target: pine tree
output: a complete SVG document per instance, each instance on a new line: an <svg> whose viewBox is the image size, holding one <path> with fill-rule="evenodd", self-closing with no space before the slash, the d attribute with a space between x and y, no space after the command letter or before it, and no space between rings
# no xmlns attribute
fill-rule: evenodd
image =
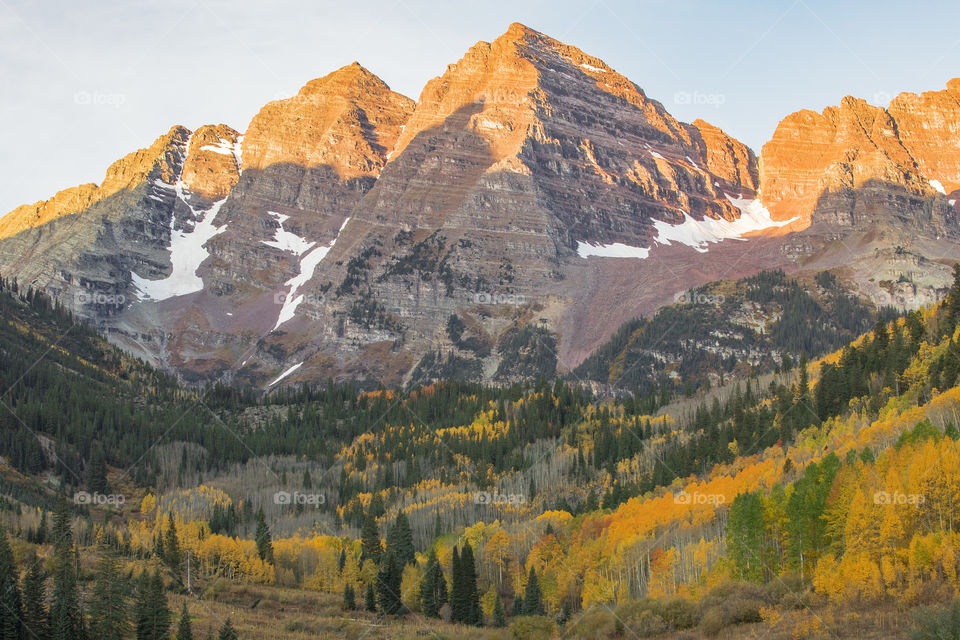
<svg viewBox="0 0 960 640"><path fill-rule="evenodd" d="M369 559L379 564L382 553L381 543L375 517L373 516L372 511L368 511L365 516L361 529L361 539L362 545L361 564Z"/></svg>
<svg viewBox="0 0 960 640"><path fill-rule="evenodd" d="M121 576L119 562L116 555L103 548L98 564L96 579L89 605L89 614L91 635L98 640L124 640L131 628L129 617L127 596L128 590Z"/></svg>
<svg viewBox="0 0 960 640"><path fill-rule="evenodd" d="M168 528L164 537L163 552L163 559L177 581L182 583L183 565L183 557L179 545L175 523L173 516L171 514Z"/></svg>
<svg viewBox="0 0 960 640"><path fill-rule="evenodd" d="M512 615L516 617L524 615L524 604L522 596L517 595L514 601L513 606L513 611Z"/></svg>
<svg viewBox="0 0 960 640"><path fill-rule="evenodd" d="M175 638L178 640L193 640L192 629L186 601L184 601L179 619Z"/></svg>
<svg viewBox="0 0 960 640"><path fill-rule="evenodd" d="M390 528L387 538L387 551L392 549L396 556L399 565L401 569L408 564L415 564L415 551L411 528L407 516L401 511L397 516L394 525Z"/></svg>
<svg viewBox="0 0 960 640"><path fill-rule="evenodd" d="M266 522L263 510L261 507L257 512L256 517L256 526L255 539L259 557L263 560L269 562L273 562L273 550L271 537L269 528Z"/></svg>
<svg viewBox="0 0 960 640"><path fill-rule="evenodd" d="M400 594L402 578L402 570L396 557L392 550L388 550L384 558L377 576L377 593L381 611L387 615L397 615L402 611L403 605Z"/></svg>
<svg viewBox="0 0 960 640"><path fill-rule="evenodd" d="M164 590L163 579L158 571L151 576L144 572L138 581L136 615L136 622L137 640L167 640L171 621L171 615Z"/></svg>
<svg viewBox="0 0 960 640"><path fill-rule="evenodd" d="M501 628L506 626L506 615L504 605L499 593L497 595L494 606L493 615L493 626L496 627Z"/></svg>
<svg viewBox="0 0 960 640"><path fill-rule="evenodd" d="M19 640L24 637L25 631L23 624L23 610L21 597L13 555L4 529L0 527L0 640Z"/></svg>
<svg viewBox="0 0 960 640"><path fill-rule="evenodd" d="M70 522L70 513L66 502L61 497L56 509L53 533L54 546L53 563L53 594L51 607L49 613L51 640L76 640L84 637L84 633L75 566L74 547Z"/></svg>
<svg viewBox="0 0 960 640"><path fill-rule="evenodd" d="M459 549L454 545L452 552L452 565L449 601L451 609L451 620L454 622L463 622L466 616L465 609L465 600L463 580L463 573L461 567Z"/></svg>
<svg viewBox="0 0 960 640"><path fill-rule="evenodd" d="M542 594L537 575L534 568L531 566L525 591L523 601L523 615L544 615L545 611L542 599Z"/></svg>
<svg viewBox="0 0 960 640"><path fill-rule="evenodd" d="M423 613L428 617L439 617L439 610L447 601L447 584L437 557L435 549L431 548L428 558L426 569L420 587L420 602Z"/></svg>
<svg viewBox="0 0 960 640"><path fill-rule="evenodd" d="M27 632L27 637L31 640L48 640L48 622L46 606L46 588L45 583L46 577L40 560L34 555L28 561L29 567L24 577L22 591L24 614L23 618Z"/></svg>
<svg viewBox="0 0 960 640"><path fill-rule="evenodd" d="M344 608L348 610L356 610L356 599L354 587L348 582L344 589Z"/></svg>
<svg viewBox="0 0 960 640"><path fill-rule="evenodd" d="M88 473L87 489L92 494L97 493L103 495L110 494L110 487L107 480L106 467L102 453L98 447L95 447L91 455L90 467Z"/></svg>
<svg viewBox="0 0 960 640"><path fill-rule="evenodd" d="M229 618L227 618L219 631L217 636L218 640L239 640L238 635Z"/></svg>
<svg viewBox="0 0 960 640"><path fill-rule="evenodd" d="M460 561L465 599L465 623L473 625L482 626L482 611L480 607L476 567L471 545L466 541L461 552Z"/></svg>
<svg viewBox="0 0 960 640"><path fill-rule="evenodd" d="M368 582L365 594L365 607L367 611L374 612L376 611L376 599L373 584Z"/></svg>

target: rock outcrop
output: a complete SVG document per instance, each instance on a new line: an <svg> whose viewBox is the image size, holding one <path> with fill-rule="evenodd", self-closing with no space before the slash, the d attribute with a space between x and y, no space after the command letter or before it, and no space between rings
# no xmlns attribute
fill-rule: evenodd
<svg viewBox="0 0 960 640"><path fill-rule="evenodd" d="M912 296L907 305L938 294L957 227L951 192L960 187L960 82L952 81L946 91L899 95L886 110L850 97L821 113L802 111L785 118L758 160L748 147L707 122L683 123L603 61L516 23L493 42L480 42L425 86L417 102L396 93L357 62L306 84L296 96L266 104L241 134L228 126L175 127L150 146L111 165L102 184L78 186L0 218L0 273L48 291L121 345L192 381L226 380L268 389L278 381L348 379L391 385L446 376L503 381L572 368L629 318L648 313L696 285L776 267L792 270L838 267L868 295Z"/></svg>

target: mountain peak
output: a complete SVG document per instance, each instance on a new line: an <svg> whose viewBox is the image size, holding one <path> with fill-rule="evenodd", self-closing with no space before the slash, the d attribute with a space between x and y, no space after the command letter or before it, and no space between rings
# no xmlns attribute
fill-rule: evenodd
<svg viewBox="0 0 960 640"><path fill-rule="evenodd" d="M519 22L515 22L510 25L505 33L500 37L505 37L511 39L518 39L530 36L541 36L545 35Z"/></svg>
<svg viewBox="0 0 960 640"><path fill-rule="evenodd" d="M388 86L383 80L363 66L359 62L355 62L342 67L326 75L307 82L301 89L298 95L314 95L322 93L346 93L350 95L354 95L361 91L378 90L389 90Z"/></svg>

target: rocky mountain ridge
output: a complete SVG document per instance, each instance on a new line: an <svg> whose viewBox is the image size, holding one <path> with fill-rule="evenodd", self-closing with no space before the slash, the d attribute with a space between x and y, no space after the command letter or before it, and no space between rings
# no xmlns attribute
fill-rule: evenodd
<svg viewBox="0 0 960 640"><path fill-rule="evenodd" d="M938 138L957 146L956 80L943 92L898 96L886 111L851 98L821 114L804 111L787 117L758 159L748 147L702 119L686 125L601 60L516 23L497 40L478 43L425 87L416 102L398 94L357 62L306 84L296 96L266 104L241 134L225 125L173 129L154 144L113 164L102 184L67 189L45 202L20 207L0 220L0 273L45 289L124 347L192 381L223 380L267 388L279 382L337 377L396 384L458 371L473 379L500 380L573 368L628 319L649 313L693 287L770 268L792 271L840 267L852 286L879 302L882 293L909 306L940 293L957 235L956 211L944 192L960 187L960 151L937 155Z"/></svg>

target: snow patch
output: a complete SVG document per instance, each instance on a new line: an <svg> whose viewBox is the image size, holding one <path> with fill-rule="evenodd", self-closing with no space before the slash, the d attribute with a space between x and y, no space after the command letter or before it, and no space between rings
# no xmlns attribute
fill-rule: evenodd
<svg viewBox="0 0 960 640"><path fill-rule="evenodd" d="M657 234L653 240L655 244L670 245L674 242L688 246L701 253L708 252L708 243L717 243L727 239L745 240L746 234L772 228L782 227L796 220L796 217L786 221L779 222L772 219L769 212L758 199L735 198L725 193L731 204L740 210L741 214L735 221L707 218L697 221L681 210L684 218L682 223L675 225L654 219L654 224ZM608 245L593 245L578 241L578 255L583 258L592 256L626 258L647 258L649 253L649 248L633 247L619 243Z"/></svg>
<svg viewBox="0 0 960 640"><path fill-rule="evenodd" d="M606 73L608 70L600 68L584 63L578 65L579 67L590 71L602 73Z"/></svg>
<svg viewBox="0 0 960 640"><path fill-rule="evenodd" d="M314 246L317 243L308 241L304 238L284 229L284 222L289 219L289 216L272 211L267 211L268 214L276 219L279 225L275 233L273 240L267 241L260 241L265 245L273 247L283 251L301 255Z"/></svg>
<svg viewBox="0 0 960 640"><path fill-rule="evenodd" d="M220 154L225 155L235 156L236 153L234 144L227 140L220 138L217 144L204 145L199 149L202 151L209 151Z"/></svg>
<svg viewBox="0 0 960 640"><path fill-rule="evenodd" d="M954 206L956 202L955 198L947 201L952 206Z"/></svg>
<svg viewBox="0 0 960 640"><path fill-rule="evenodd" d="M344 221L333 240L327 245L314 248L301 257L298 274L285 282L289 289L283 299L283 303L274 330L295 316L295 311L305 298L303 294L297 295L298 289L311 280L316 268L334 246L337 240L350 219L348 216Z"/></svg>
<svg viewBox="0 0 960 640"><path fill-rule="evenodd" d="M301 362L295 365L294 365L288 369L268 385L268 387L275 385L293 373L300 368L304 364Z"/></svg>
<svg viewBox="0 0 960 640"><path fill-rule="evenodd" d="M943 195L947 195L945 189L941 183L937 180L928 180L930 186Z"/></svg>
<svg viewBox="0 0 960 640"><path fill-rule="evenodd" d="M634 247L620 243L616 243L608 245L593 245L583 242L578 242L578 247L577 251L580 258L587 258L593 256L601 257L624 258L635 258L644 259L648 257L650 248Z"/></svg>
<svg viewBox="0 0 960 640"><path fill-rule="evenodd" d="M685 156L687 161L693 166L697 169L699 170L700 168L694 160L688 156Z"/></svg>
<svg viewBox="0 0 960 640"><path fill-rule="evenodd" d="M206 209L196 209L190 203L190 194L180 178L174 185L167 185L161 181L154 180L154 186L163 186L174 189L177 197L187 205L192 215L190 219L186 220L184 229L179 230L175 229L176 217L171 214L170 230L171 236L169 248L172 269L169 276L160 280L148 280L131 271L131 278L139 299L159 301L204 290L203 279L197 275L197 270L210 254L204 246L209 240L228 229L226 224L218 227L213 223L226 198L215 202Z"/></svg>

